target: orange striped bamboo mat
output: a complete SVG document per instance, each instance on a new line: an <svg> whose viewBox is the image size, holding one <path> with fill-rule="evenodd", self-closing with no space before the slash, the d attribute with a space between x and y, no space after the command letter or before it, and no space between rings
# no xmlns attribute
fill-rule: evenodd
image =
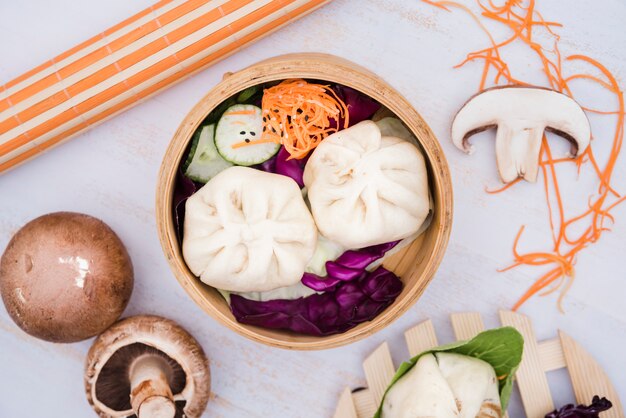
<svg viewBox="0 0 626 418"><path fill-rule="evenodd" d="M0 87L0 173L5 171L31 158L182 79L235 52L244 46L321 6L331 0L162 0L156 4Z"/></svg>

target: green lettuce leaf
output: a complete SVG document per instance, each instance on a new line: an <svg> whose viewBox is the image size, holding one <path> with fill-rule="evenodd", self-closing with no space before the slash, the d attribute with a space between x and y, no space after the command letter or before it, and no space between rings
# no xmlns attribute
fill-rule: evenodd
<svg viewBox="0 0 626 418"><path fill-rule="evenodd" d="M472 339L467 341L460 341L441 346L424 352L401 364L384 394L416 364L420 357L426 354L440 352L454 353L471 356L482 360L488 363L494 368L496 375L500 379L499 384L500 398L502 410L506 411L511 394L514 375L522 359L523 347L523 338L517 330L511 327L503 327L482 332ZM383 397L374 418L380 418L382 411Z"/></svg>

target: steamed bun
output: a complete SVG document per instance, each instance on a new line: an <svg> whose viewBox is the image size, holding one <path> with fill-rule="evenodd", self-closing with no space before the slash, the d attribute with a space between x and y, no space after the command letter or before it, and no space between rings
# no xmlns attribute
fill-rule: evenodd
<svg viewBox="0 0 626 418"><path fill-rule="evenodd" d="M184 259L191 271L205 283L220 289L239 292L254 292L267 291L299 282L316 247L317 231L311 215L303 199L298 185L291 178L245 167L231 167L221 172L187 200L182 249Z"/></svg>
<svg viewBox="0 0 626 418"><path fill-rule="evenodd" d="M415 365L390 388L385 397L382 407L382 418L458 418L458 407L454 395L441 371L433 354L424 354Z"/></svg>
<svg viewBox="0 0 626 418"><path fill-rule="evenodd" d="M403 239L417 232L429 213L429 194L425 161L419 149L414 145L400 138L383 136L378 126L373 121L364 121L358 124L329 136L316 148L307 163L304 173L304 182L308 190L308 196L314 219L321 234L347 248L358 248Z"/></svg>
<svg viewBox="0 0 626 418"><path fill-rule="evenodd" d="M444 352L435 354L441 373L447 381L460 407L459 418L490 417L500 417L501 413L499 389L499 383L492 365L480 359L465 355Z"/></svg>

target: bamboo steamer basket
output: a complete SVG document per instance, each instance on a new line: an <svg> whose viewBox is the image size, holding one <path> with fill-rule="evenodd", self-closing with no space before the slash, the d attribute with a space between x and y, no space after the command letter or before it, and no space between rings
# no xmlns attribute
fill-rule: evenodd
<svg viewBox="0 0 626 418"><path fill-rule="evenodd" d="M424 120L408 101L383 80L369 71L345 59L330 55L313 53L303 53L275 57L251 66L236 73L229 74L192 109L179 127L166 151L158 177L156 201L156 214L159 237L164 252L176 278L195 303L215 319L232 330L252 340L275 347L298 350L313 350L330 348L352 343L375 333L390 324L416 302L432 279L443 257L451 231L453 207L452 187L448 164L437 139ZM205 117L224 100L248 87L262 83L290 78L301 78L321 80L345 85L367 94L385 106L405 123L418 139L422 147L428 168L430 187L434 203L434 216L428 229L411 244L389 258L383 265L403 279L404 288L392 305L374 319L340 334L321 337L296 334L288 331L267 329L238 323L230 311L228 304L215 289L202 283L186 266L177 240L173 218L172 202L177 170L194 132Z"/></svg>

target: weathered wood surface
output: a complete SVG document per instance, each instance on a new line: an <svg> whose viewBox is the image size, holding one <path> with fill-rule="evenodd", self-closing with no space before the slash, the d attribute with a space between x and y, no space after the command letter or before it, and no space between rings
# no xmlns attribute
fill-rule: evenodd
<svg viewBox="0 0 626 418"><path fill-rule="evenodd" d="M542 186L521 184L514 192L492 196L484 193L485 186L498 186L492 133L475 137L476 153L468 158L447 141L452 115L475 90L480 77L478 65L452 70L470 49L484 47L486 39L463 13L446 13L413 0L334 0L331 4L224 61L64 145L0 177L0 248L5 246L13 232L26 221L51 210L74 210L88 213L108 221L128 245L136 270L136 287L126 314L157 313L178 320L198 338L211 358L214 396L205 417L264 417L269 416L315 418L332 416L340 393L346 387L365 386L361 361L384 341L388 341L394 360L408 357L402 332L416 323L430 317L442 342L454 339L448 312L481 311L486 327L497 326L496 309L510 307L536 276L532 270L495 273L511 260L511 244L520 224L527 224L526 249L539 248L549 240ZM390 327L356 344L321 352L290 352L253 343L218 324L193 303L171 274L157 239L154 204L158 168L166 148L184 116L225 74L279 54L310 51L337 54L374 71L404 95L423 116L440 139L451 168L454 186L455 218L449 249L437 274L419 302ZM615 210L617 222L608 234L582 254L578 262L576 280L565 302L566 315L557 312L553 296L529 302L521 311L532 319L538 339L553 338L558 328L574 338L599 362L620 394L626 394L626 357L622 355L626 334L624 259L626 252L626 209ZM20 332L0 307L0 416L90 417L91 412L84 395L82 376L84 357L91 342L57 346L33 339ZM69 1L22 0L1 2L0 82L5 82L96 33L147 7L153 0ZM545 18L564 22L562 54L585 53L598 58L626 81L626 62L624 58L626 4L621 0L604 0L601 6L585 0L539 0ZM567 377L555 373L551 378L562 391L552 393L555 405L574 400ZM584 198L594 186L584 178L577 184L572 169L567 194L578 193ZM620 190L626 190L626 160L623 156L615 174ZM608 127L595 129L594 137L608 146ZM602 97L583 87L579 93L603 105ZM522 416L517 394L510 411L513 417ZM529 69L537 81L541 82L539 72Z"/></svg>

